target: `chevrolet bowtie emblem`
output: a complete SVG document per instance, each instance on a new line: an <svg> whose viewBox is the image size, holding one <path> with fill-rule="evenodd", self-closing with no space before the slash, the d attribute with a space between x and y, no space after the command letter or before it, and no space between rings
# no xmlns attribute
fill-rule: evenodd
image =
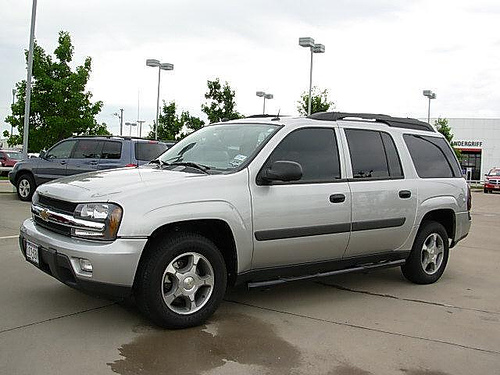
<svg viewBox="0 0 500 375"><path fill-rule="evenodd" d="M48 220L50 216L49 212L47 210L43 210L40 212L40 216L44 221L48 221Z"/></svg>

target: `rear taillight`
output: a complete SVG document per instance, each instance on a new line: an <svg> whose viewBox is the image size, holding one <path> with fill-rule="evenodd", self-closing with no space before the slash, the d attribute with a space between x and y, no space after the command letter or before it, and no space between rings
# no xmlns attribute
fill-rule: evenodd
<svg viewBox="0 0 500 375"><path fill-rule="evenodd" d="M469 185L467 185L468 190L467 193L467 210L470 211L472 207L472 197L471 190Z"/></svg>
<svg viewBox="0 0 500 375"><path fill-rule="evenodd" d="M128 164L124 167L137 167L137 164Z"/></svg>

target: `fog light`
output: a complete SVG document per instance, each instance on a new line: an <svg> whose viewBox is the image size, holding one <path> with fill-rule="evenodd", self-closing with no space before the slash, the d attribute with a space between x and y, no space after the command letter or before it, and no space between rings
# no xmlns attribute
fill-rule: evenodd
<svg viewBox="0 0 500 375"><path fill-rule="evenodd" d="M93 269L92 262L91 264L90 260L82 258L79 258L79 262L80 268L82 271L92 273Z"/></svg>

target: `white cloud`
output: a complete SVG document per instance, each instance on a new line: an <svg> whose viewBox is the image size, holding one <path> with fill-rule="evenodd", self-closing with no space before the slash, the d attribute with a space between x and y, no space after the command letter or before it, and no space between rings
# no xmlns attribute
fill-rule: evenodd
<svg viewBox="0 0 500 375"><path fill-rule="evenodd" d="M421 90L432 89L439 95L432 103L433 114L445 117L500 117L498 86L500 82L497 66L500 59L500 39L496 31L500 13L500 8L494 1L454 1L440 0L392 1L346 0L333 2L326 0L294 1L172 1L149 0L140 2L110 0L68 1L47 0L38 3L37 40L51 54L56 46L58 30L69 30L75 46L74 64L81 64L85 56L93 57L93 70L88 87L96 100L104 100L105 106L99 118L118 133L118 119L111 114L124 107L126 122L137 119L137 103L139 95L141 117L149 122L155 117L157 72L144 64L148 57L175 64L175 71L162 73L161 97L168 101L175 99L180 108L200 117L207 79L222 78L236 90L238 110L246 114L260 113L263 100L255 96L257 89L273 93L275 98L266 103L266 112L296 114L296 100L308 86L309 52L297 45L299 36L311 36L326 46L326 53L314 56L314 84L329 90L338 110L376 112L415 117L426 117L427 104ZM11 90L15 82L25 78L24 51L28 44L30 13L30 3L6 0L7 7L0 17L0 61L2 68L0 79L0 115L3 119L10 112Z"/></svg>

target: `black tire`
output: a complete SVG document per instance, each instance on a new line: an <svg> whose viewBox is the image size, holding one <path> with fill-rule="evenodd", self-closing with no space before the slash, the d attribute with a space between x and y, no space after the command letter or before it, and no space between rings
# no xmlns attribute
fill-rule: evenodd
<svg viewBox="0 0 500 375"><path fill-rule="evenodd" d="M448 235L442 224L434 221L427 221L422 224L416 237L410 254L405 263L401 268L405 278L410 281L417 284L430 284L435 282L442 276L447 264L449 253L449 242ZM423 264L432 259L434 255L431 256L429 250L424 250L424 245L426 249L433 248L432 244L433 240L436 245L436 249L439 249L441 255L437 255L434 262L430 262L426 266ZM438 253L438 250L431 250L432 253Z"/></svg>
<svg viewBox="0 0 500 375"><path fill-rule="evenodd" d="M484 188L484 193L488 193L489 192L488 189Z"/></svg>
<svg viewBox="0 0 500 375"><path fill-rule="evenodd" d="M25 201L31 201L33 194L36 189L36 185L33 177L31 174L25 173L18 178L16 185L17 190L17 194L20 200Z"/></svg>
<svg viewBox="0 0 500 375"><path fill-rule="evenodd" d="M185 328L199 325L212 315L220 304L225 294L227 283L227 273L224 259L217 247L209 240L201 235L190 233L177 233L153 244L145 259L141 261L137 275L134 290L136 301L140 310L158 326L171 329ZM176 259L184 259L192 254L200 255L202 259L196 263L203 263L205 267L211 267L210 270L213 274L213 285L210 292L203 290L204 286L198 287L196 293L200 292L202 297L199 309L193 312L179 312L173 302L181 301L186 297L182 295L168 305L163 294L169 267L178 266ZM176 290L183 291L179 284L187 285L176 279ZM174 290L174 281L170 281L171 290Z"/></svg>

